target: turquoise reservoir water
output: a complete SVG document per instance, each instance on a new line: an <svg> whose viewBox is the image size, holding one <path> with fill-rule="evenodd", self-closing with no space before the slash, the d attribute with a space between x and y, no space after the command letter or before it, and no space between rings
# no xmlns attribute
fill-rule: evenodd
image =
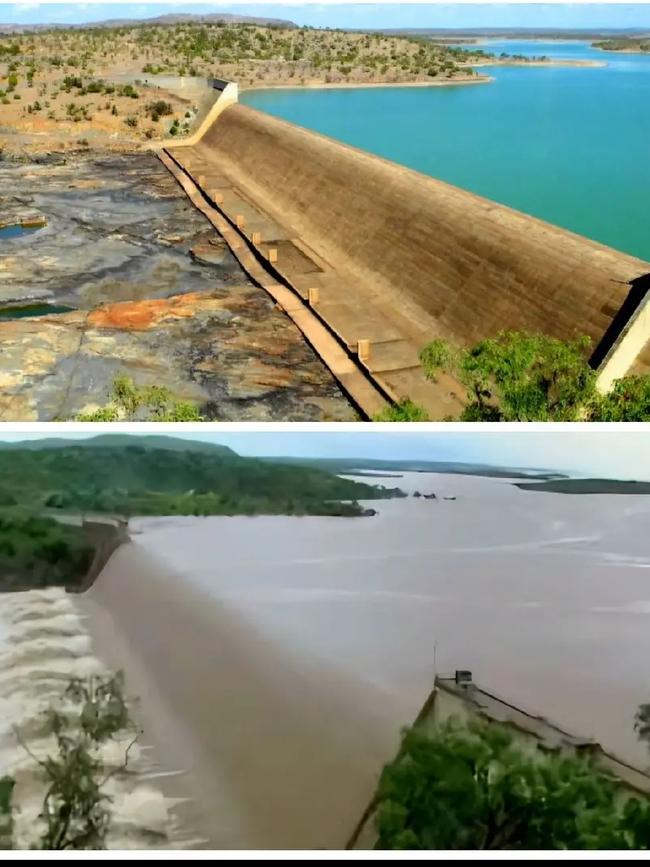
<svg viewBox="0 0 650 867"><path fill-rule="evenodd" d="M605 61L607 66L600 68L486 67L483 71L496 78L492 84L445 87L418 87L249 91L242 95L242 102L539 217L650 261L650 56L601 52L581 42L491 41L480 47L491 52Z"/></svg>
<svg viewBox="0 0 650 867"><path fill-rule="evenodd" d="M20 225L13 225L0 228L0 241L8 240L30 234L38 230L41 226L29 227L24 227Z"/></svg>

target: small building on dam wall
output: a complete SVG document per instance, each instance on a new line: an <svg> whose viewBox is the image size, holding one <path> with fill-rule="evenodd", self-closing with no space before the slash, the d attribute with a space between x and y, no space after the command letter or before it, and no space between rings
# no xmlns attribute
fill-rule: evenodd
<svg viewBox="0 0 650 867"><path fill-rule="evenodd" d="M407 396L428 406L434 417L441 417L454 407L453 382L423 383L418 374L418 352L431 338L442 338L464 347L505 330L535 331L566 340L585 334L591 339L590 362L599 370L602 389L624 374L650 372L650 263L641 260L443 182L237 103L236 91L223 86L196 132L185 143L169 142L168 153L282 281L320 317L351 353L358 355L372 377L391 398Z"/></svg>
<svg viewBox="0 0 650 867"><path fill-rule="evenodd" d="M414 724L425 732L431 732L451 719L463 724L479 718L491 725L504 729L512 739L512 746L523 755L540 759L552 753L574 756L589 755L596 768L612 778L620 789L620 797L650 797L650 776L643 771L624 762L607 752L596 742L568 732L543 717L515 705L505 699L483 689L473 682L471 672L458 670L454 676L436 677L433 691L426 700ZM346 848L363 850L372 849L377 841L377 800L373 799L355 829Z"/></svg>

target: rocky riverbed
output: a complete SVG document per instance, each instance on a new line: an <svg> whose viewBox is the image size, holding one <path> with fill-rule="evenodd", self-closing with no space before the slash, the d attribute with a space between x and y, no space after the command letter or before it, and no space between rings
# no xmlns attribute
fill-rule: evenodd
<svg viewBox="0 0 650 867"><path fill-rule="evenodd" d="M43 225L24 232L0 229L0 420L62 420L107 404L114 376L127 373L137 385L165 385L176 399L195 402L207 420L354 420L355 412L329 373L285 314L278 310L266 294L250 282L218 234L191 205L154 154L78 153L44 156L35 161L0 162L0 226Z"/></svg>

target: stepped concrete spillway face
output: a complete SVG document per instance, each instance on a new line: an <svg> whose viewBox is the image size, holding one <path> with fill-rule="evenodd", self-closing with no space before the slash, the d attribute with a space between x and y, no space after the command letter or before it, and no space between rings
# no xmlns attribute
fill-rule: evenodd
<svg viewBox="0 0 650 867"><path fill-rule="evenodd" d="M369 335L372 342L407 340L416 350L436 336L465 347L505 329L544 333L565 340L587 334L591 339L592 362L605 377L608 364L617 376L650 370L650 318L648 308L650 264L476 195L239 104L226 105L190 149L178 148L173 155L209 195L210 178L217 188L226 182L260 213L284 227L303 253L311 255L321 271L332 268L342 293L356 301L356 311L363 320L373 310L389 319L394 333ZM325 306L330 285L324 283L319 297ZM336 311L331 310L336 331Z"/></svg>

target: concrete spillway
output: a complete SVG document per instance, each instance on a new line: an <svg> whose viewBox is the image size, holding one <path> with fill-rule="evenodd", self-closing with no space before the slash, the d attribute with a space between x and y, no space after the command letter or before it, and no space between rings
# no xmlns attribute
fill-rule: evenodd
<svg viewBox="0 0 650 867"><path fill-rule="evenodd" d="M417 352L431 338L442 337L464 347L507 328L544 333L566 340L586 333L591 339L592 363L599 368L604 386L626 373L650 371L649 263L597 243L442 182L231 101L216 112L187 145L168 150L179 165L279 277L322 319L390 398L409 396L425 404L436 418L457 408L454 382L426 383L419 370Z"/></svg>
<svg viewBox="0 0 650 867"><path fill-rule="evenodd" d="M209 848L343 848L375 788L379 770L397 748L400 725L410 722L408 714L401 718L395 697L305 653L295 654L259 631L226 602L215 602L167 563L144 549L136 542L119 548L83 600L98 654L115 669L125 669L129 691L141 711L138 720L170 775L159 783L168 799L186 802L176 809L182 826L199 832Z"/></svg>

